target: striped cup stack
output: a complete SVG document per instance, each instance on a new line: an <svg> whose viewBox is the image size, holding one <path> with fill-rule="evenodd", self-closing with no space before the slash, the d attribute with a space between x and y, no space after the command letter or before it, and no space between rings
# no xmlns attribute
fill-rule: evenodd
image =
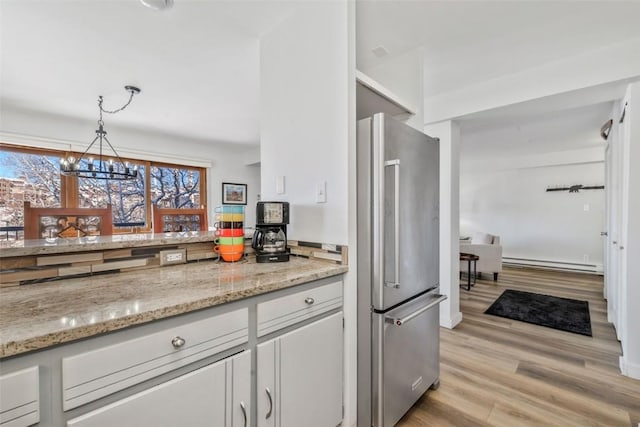
<svg viewBox="0 0 640 427"><path fill-rule="evenodd" d="M244 253L244 230L243 226L244 220L244 206L230 205L222 205L215 208L215 217L216 221L214 224L216 238L215 243L214 250L219 253L223 260L229 262L234 262L240 260Z"/></svg>

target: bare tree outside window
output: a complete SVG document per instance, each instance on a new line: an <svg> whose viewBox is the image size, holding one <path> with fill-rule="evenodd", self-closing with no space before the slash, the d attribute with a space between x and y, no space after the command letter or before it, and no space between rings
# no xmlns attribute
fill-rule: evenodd
<svg viewBox="0 0 640 427"><path fill-rule="evenodd" d="M86 208L105 208L109 203L112 207L114 225L129 225L133 223L139 224L145 222L146 218L145 183L145 166L138 164L138 175L136 179L123 181L107 180L101 180L89 178L78 178L79 207Z"/></svg>
<svg viewBox="0 0 640 427"><path fill-rule="evenodd" d="M150 171L151 175L151 185L152 203L163 208L196 208L200 207L200 175L199 171L193 169L152 166Z"/></svg>
<svg viewBox="0 0 640 427"><path fill-rule="evenodd" d="M0 226L22 226L24 222L24 202L29 201L33 207L61 207L61 182L59 172L60 157L38 154L34 154L1 150L0 155Z"/></svg>

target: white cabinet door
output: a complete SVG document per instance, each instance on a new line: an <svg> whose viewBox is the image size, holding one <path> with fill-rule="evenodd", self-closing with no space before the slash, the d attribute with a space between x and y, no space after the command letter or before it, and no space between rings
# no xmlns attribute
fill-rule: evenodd
<svg viewBox="0 0 640 427"><path fill-rule="evenodd" d="M258 427L295 427L299 426L314 427L330 427L338 425L342 419L343 337L342 320L342 311L259 345L257 357L258 381ZM269 404L268 387L273 405ZM266 418L272 408L271 416Z"/></svg>
<svg viewBox="0 0 640 427"><path fill-rule="evenodd" d="M240 403L245 405L247 417L246 425L249 426L250 400L250 351L238 355L204 367L71 420L67 422L67 427L173 427L178 426L189 427L220 426L245 427L245 419Z"/></svg>
<svg viewBox="0 0 640 427"><path fill-rule="evenodd" d="M227 382L228 386L233 385L231 389L227 389L228 413L232 418L227 420L226 426L237 427L247 427L251 425L250 419L251 407L250 409L251 387L251 351L246 351L241 354L230 359L227 363ZM209 426L216 426L218 425L210 422Z"/></svg>
<svg viewBox="0 0 640 427"><path fill-rule="evenodd" d="M276 349L279 349L279 339L277 338L258 345L257 346L257 426L260 427L274 427L279 424L276 423L276 417L280 415L276 411L276 380L279 376L279 366L276 362Z"/></svg>

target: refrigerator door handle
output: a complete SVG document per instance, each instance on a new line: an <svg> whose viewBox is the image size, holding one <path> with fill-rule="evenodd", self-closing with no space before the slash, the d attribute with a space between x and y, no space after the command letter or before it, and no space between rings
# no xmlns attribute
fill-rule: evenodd
<svg viewBox="0 0 640 427"><path fill-rule="evenodd" d="M447 299L447 296L445 295L436 294L431 302L417 310L401 318L393 317L385 317L385 323L391 323L397 326L401 326L411 320L428 310L439 304L441 302Z"/></svg>
<svg viewBox="0 0 640 427"><path fill-rule="evenodd" d="M399 252L400 246L399 214L400 206L400 159L396 159L383 162L386 168L390 166L394 167L394 278L393 282L384 281L385 287L399 288L400 286L399 280L400 260L400 256Z"/></svg>

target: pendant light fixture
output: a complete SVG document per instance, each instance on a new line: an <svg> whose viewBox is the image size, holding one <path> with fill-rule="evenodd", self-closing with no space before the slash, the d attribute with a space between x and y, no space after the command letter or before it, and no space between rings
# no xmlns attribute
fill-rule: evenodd
<svg viewBox="0 0 640 427"><path fill-rule="evenodd" d="M96 131L96 136L91 143L78 159L73 156L61 159L60 166L60 172L62 175L96 179L115 180L128 180L135 179L138 174L137 166L131 167L128 162L124 162L120 157L107 138L107 132L104 130L103 113L114 114L124 110L131 102L134 95L140 93L140 88L128 85L124 87L130 94L129 100L121 108L111 111L103 109L103 96L98 97L99 114L98 127ZM96 142L99 142L99 151L97 160L92 157L88 152ZM103 140L112 151L113 155L106 154L109 160L103 157Z"/></svg>

